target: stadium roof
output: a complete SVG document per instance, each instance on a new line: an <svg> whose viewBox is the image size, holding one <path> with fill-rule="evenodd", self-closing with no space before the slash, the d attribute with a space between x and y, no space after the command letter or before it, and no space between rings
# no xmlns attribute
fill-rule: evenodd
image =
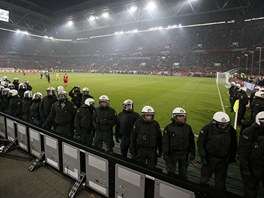
<svg viewBox="0 0 264 198"><path fill-rule="evenodd" d="M118 29L125 28L125 26L131 26L128 28L136 28L139 26L174 25L175 23L179 24L206 23L220 21L234 20L239 23L245 19L264 16L264 0L173 0L150 0L148 1L136 0L50 0L0 0L0 8L10 11L10 23L3 24L1 21L0 25L11 27L14 29L20 28L30 32L35 31L39 33L48 33L53 34L57 32L62 32L62 34L73 34L77 32L94 31L100 29L114 28ZM74 24L74 28L63 31L58 29L67 23L70 19L72 21L67 24ZM151 9L155 9L150 12L148 2L155 2Z"/></svg>

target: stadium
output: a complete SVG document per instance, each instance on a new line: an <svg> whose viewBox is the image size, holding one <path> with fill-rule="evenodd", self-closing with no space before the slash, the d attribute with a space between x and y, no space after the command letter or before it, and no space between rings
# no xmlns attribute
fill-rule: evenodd
<svg viewBox="0 0 264 198"><path fill-rule="evenodd" d="M252 183L254 191L250 196L246 195L249 185L241 172L242 166L241 151L237 153L233 162L228 165L222 175L226 175L225 188L218 188L217 171L210 175L206 184L201 182L201 169L210 163L202 163L200 137L206 124L215 124L215 112L223 112L229 118L228 125L235 129L237 138L233 146L235 151L241 147L241 137L248 137L243 133L256 123L256 111L261 113L264 109L262 94L264 83L264 70L262 54L264 42L264 2L260 0L108 0L101 1L91 0L60 0L56 1L26 0L0 0L0 74L1 88L0 107L0 197L160 197L264 197L264 167L262 163L255 171L262 175L257 183ZM119 114L127 109L125 101L131 98L133 112L137 112L143 119L150 114L160 126L163 155L155 150L155 155L162 155L157 158L155 167L140 163L131 151L131 144L124 158L122 149L123 141L119 133L117 121L111 127L110 138L114 145L110 150L107 139L101 147L96 142L100 130L96 128L100 122L93 111L91 119L85 123L94 135L91 143L83 142L78 135L77 116L86 101L79 105L75 95L75 90L83 94L86 89L94 100L95 109L102 107L104 95L108 104L116 113L115 117L119 120ZM184 177L178 173L170 175L164 151L164 140L169 124L177 117L183 115L174 113L176 106L184 109L185 122L191 126L195 141L194 160L186 159L188 171ZM43 102L50 89L56 99L44 111L50 113L43 119L30 98L29 113L24 111L25 93L30 90L31 98L39 97ZM74 110L70 126L72 133L69 137L63 133L68 130L56 121L66 119L70 110L61 111L55 108L60 99L60 94L68 98L67 102ZM263 150L263 140L253 144ZM10 100L14 95L17 100L14 106ZM144 107L153 107L153 111L145 112ZM246 105L240 106L246 93ZM240 86L236 90L234 94L231 88ZM260 103L255 103L258 94ZM6 91L8 99L4 100ZM57 131L62 127L62 133ZM224 138L224 143L230 141ZM138 122L131 126L135 127Z"/></svg>

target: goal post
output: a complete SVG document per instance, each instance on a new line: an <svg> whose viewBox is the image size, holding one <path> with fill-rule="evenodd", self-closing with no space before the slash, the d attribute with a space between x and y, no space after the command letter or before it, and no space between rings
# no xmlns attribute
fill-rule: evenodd
<svg viewBox="0 0 264 198"><path fill-rule="evenodd" d="M216 75L216 83L219 84L231 84L229 83L230 73L228 72L217 72Z"/></svg>

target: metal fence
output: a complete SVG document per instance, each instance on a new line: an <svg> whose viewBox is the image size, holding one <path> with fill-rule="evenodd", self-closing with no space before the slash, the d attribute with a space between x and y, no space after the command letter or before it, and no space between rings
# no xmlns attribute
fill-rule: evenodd
<svg viewBox="0 0 264 198"><path fill-rule="evenodd" d="M213 187L209 186L202 186L194 182L188 181L176 176L171 177L164 173L159 169L151 169L130 159L125 159L120 156L115 154L111 155L99 150L93 146L89 147L82 145L72 140L64 138L41 128L5 114L0 113L0 136L8 139L12 141L17 137L18 146L23 150L36 157L45 151L45 163L62 173L76 180L79 178L81 172L86 173L86 178L85 183L87 187L96 191L105 197L130 198L156 198L160 197L169 198L192 198L197 197L218 198L222 197L235 198L240 196L227 192L219 191Z"/></svg>

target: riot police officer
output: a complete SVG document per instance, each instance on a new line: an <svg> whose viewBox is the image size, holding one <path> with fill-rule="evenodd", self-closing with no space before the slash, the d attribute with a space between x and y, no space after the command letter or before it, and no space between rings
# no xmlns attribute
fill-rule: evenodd
<svg viewBox="0 0 264 198"><path fill-rule="evenodd" d="M10 97L9 102L8 111L10 115L18 117L22 116L22 103L21 99L18 94L18 91L14 89L13 89L9 91L9 95Z"/></svg>
<svg viewBox="0 0 264 198"><path fill-rule="evenodd" d="M55 94L55 88L51 87L48 87L46 90L46 96L44 96L40 104L40 112L41 122L44 123L49 115L51 108L53 103L57 101L57 98Z"/></svg>
<svg viewBox="0 0 264 198"><path fill-rule="evenodd" d="M123 111L117 115L117 122L115 130L115 133L116 141L119 142L119 138L121 138L121 145L120 143L121 154L123 157L127 157L128 149L129 149L130 139L131 132L134 124L139 118L140 117L138 113L136 112L134 112L134 104L132 100L128 99L123 102Z"/></svg>
<svg viewBox="0 0 264 198"><path fill-rule="evenodd" d="M70 91L69 94L69 95L72 99L71 101L78 109L81 105L82 97L82 92L81 94L80 87L78 86L73 87Z"/></svg>
<svg viewBox="0 0 264 198"><path fill-rule="evenodd" d="M236 131L230 124L230 118L226 113L222 112L216 112L213 117L212 122L203 127L200 132L197 143L199 153L201 160L202 165L201 170L201 178L200 182L204 184L208 182L213 173L215 176L215 186L220 189L225 190L226 186L226 178L227 174L228 164L235 162L235 159L237 147L237 142Z"/></svg>
<svg viewBox="0 0 264 198"><path fill-rule="evenodd" d="M37 93L34 93L32 100L33 100L32 104L30 108L30 113L32 120L33 123L39 126L41 124L40 111L40 105L42 98L42 94L39 92L35 92Z"/></svg>
<svg viewBox="0 0 264 198"><path fill-rule="evenodd" d="M48 130L53 123L53 121L56 126L56 133L60 135L68 138L72 138L73 136L73 127L76 110L74 106L71 102L68 101L66 91L59 91L58 94L58 101L52 104L51 110L49 115L47 119L43 125L42 126Z"/></svg>
<svg viewBox="0 0 264 198"><path fill-rule="evenodd" d="M264 92L259 91L255 93L254 99L252 103L252 124L255 120L256 116L259 112L264 111Z"/></svg>
<svg viewBox="0 0 264 198"><path fill-rule="evenodd" d="M92 117L94 109L94 100L91 98L87 98L89 99L86 99L84 104L78 109L75 116L74 123L76 131L75 139L79 140L80 141L86 145L91 145L92 143L92 134L93 128L92 121Z"/></svg>
<svg viewBox="0 0 264 198"><path fill-rule="evenodd" d="M106 145L106 151L110 153L113 153L114 142L113 139L113 128L116 123L116 111L112 108L109 105L109 100L108 96L104 95L103 95L99 97L99 107L95 108L95 110L93 116L93 123L95 130L95 135L94 142L95 146L99 148L103 148L103 141Z"/></svg>
<svg viewBox="0 0 264 198"><path fill-rule="evenodd" d="M24 96L22 100L22 107L23 117L22 115L23 120L28 121L26 122L32 123L32 118L30 114L30 108L32 104L33 100L32 102L32 92L30 91L26 91L24 94Z"/></svg>
<svg viewBox="0 0 264 198"><path fill-rule="evenodd" d="M14 85L16 90L18 90L19 80L18 78L14 78L13 82L13 86Z"/></svg>
<svg viewBox="0 0 264 198"><path fill-rule="evenodd" d="M248 97L247 92L246 94L247 89L246 87L242 87L238 93L237 96L237 98L239 101L238 117L237 121L239 126L241 124L241 120L245 118L244 117L246 111L246 107L248 103Z"/></svg>
<svg viewBox="0 0 264 198"><path fill-rule="evenodd" d="M26 85L24 83L20 83L18 86L18 94L20 97L21 98L25 97L24 96L25 91L27 91Z"/></svg>
<svg viewBox="0 0 264 198"><path fill-rule="evenodd" d="M85 87L82 89L82 97L81 104L84 104L86 99L91 98L93 99L93 95L92 97L90 94L89 88Z"/></svg>
<svg viewBox="0 0 264 198"><path fill-rule="evenodd" d="M9 98L10 100L9 93L10 89L8 88L4 88L2 91L2 96L1 107L1 111L5 113L8 113L9 107Z"/></svg>
<svg viewBox="0 0 264 198"><path fill-rule="evenodd" d="M194 135L191 126L186 123L186 112L182 107L178 107L173 110L172 115L172 122L166 126L163 135L163 155L167 166L167 170L168 174L173 174L175 173L177 162L179 169L179 175L185 177L187 176L187 171L188 161L195 159L195 148Z"/></svg>
<svg viewBox="0 0 264 198"><path fill-rule="evenodd" d="M154 116L155 112L153 108L150 106L144 106L141 112L142 113L142 117L134 124L131 134L129 150L131 154L133 159L152 168L156 166L157 162L157 157L160 157L162 154L162 137L160 127L158 122L154 120Z"/></svg>
<svg viewBox="0 0 264 198"><path fill-rule="evenodd" d="M260 111L256 116L255 121L252 125L245 129L240 133L238 152L238 158L240 162L240 170L244 185L244 196L247 198L256 198L257 196L260 180L264 181L264 111Z"/></svg>
<svg viewBox="0 0 264 198"><path fill-rule="evenodd" d="M228 92L229 96L231 111L232 113L233 111L233 107L235 102L235 98L236 86L235 87L236 83L235 82L231 82L231 87L230 87Z"/></svg>

